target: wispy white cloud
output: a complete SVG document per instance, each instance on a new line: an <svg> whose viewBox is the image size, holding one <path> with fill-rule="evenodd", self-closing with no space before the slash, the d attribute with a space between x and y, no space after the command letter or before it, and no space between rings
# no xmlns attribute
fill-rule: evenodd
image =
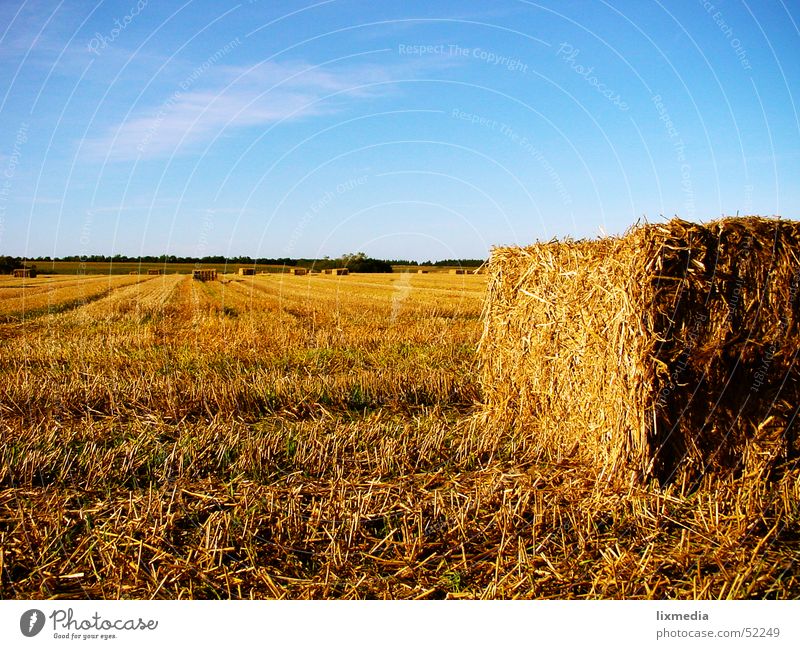
<svg viewBox="0 0 800 649"><path fill-rule="evenodd" d="M81 150L93 159L121 161L159 157L190 152L225 131L330 113L340 110L351 100L367 98L376 94L364 85L388 79L387 71L375 66L365 66L340 70L325 69L298 62L282 63L271 62L252 67L218 66L200 80L189 74L160 104L139 110L123 122L107 128L97 135L81 142Z"/></svg>

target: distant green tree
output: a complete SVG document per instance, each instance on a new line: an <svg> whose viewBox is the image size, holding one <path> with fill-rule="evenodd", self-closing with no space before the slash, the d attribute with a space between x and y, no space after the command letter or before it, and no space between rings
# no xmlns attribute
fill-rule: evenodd
<svg viewBox="0 0 800 649"><path fill-rule="evenodd" d="M368 257L365 252L359 252L343 255L340 260L341 267L348 268L350 272L359 273L392 273L392 266L388 262Z"/></svg>
<svg viewBox="0 0 800 649"><path fill-rule="evenodd" d="M6 274L10 274L14 269L20 267L20 259L15 257L5 256L0 256L0 273Z"/></svg>
<svg viewBox="0 0 800 649"><path fill-rule="evenodd" d="M436 266L469 267L479 267L486 261L481 259L446 259L437 261L433 264Z"/></svg>

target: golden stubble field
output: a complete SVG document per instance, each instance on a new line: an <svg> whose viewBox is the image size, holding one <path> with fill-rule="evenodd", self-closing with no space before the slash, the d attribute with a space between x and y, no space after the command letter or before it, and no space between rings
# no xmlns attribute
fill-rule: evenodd
<svg viewBox="0 0 800 649"><path fill-rule="evenodd" d="M744 489L734 480L707 483L700 491L682 492L681 487L633 486L622 492L603 487L589 468L568 463L546 464L529 457L518 437L487 429L473 414L480 399L475 363L485 285L484 275L223 276L223 281L200 283L185 275L3 278L0 282L0 594L5 598L627 598L798 597L798 475L788 473L777 483Z"/></svg>

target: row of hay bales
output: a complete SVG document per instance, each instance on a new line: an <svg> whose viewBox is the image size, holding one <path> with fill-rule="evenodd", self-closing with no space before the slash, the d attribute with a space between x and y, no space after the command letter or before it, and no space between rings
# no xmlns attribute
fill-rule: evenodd
<svg viewBox="0 0 800 649"><path fill-rule="evenodd" d="M150 276L162 275L166 273L163 268L152 268L147 270L146 274ZM142 273L138 270L132 270L127 274L132 275L138 275Z"/></svg>
<svg viewBox="0 0 800 649"><path fill-rule="evenodd" d="M349 269L343 268L324 269L322 271L300 267L294 267L289 270L289 274L300 276L311 274L328 274L336 276L344 276L349 275ZM206 271L213 275L212 279L216 279L217 272L216 269L201 269L194 270L192 274L194 279L203 279L203 281L208 281L210 276ZM252 268L243 267L238 269L238 276L252 276L256 275L256 270ZM147 275L159 275L164 274L164 269L158 268L154 268L147 271ZM29 276L35 277L35 270L32 270L33 275L24 275L16 273L28 272L30 269L21 269L14 271L16 277ZM460 275L469 272L465 269L450 269L448 273ZM428 274L429 270L420 268L417 272L421 274ZM140 274L138 270L129 271L129 275L136 275ZM263 271L258 274L268 275L268 272ZM479 270L471 272L478 274Z"/></svg>
<svg viewBox="0 0 800 649"><path fill-rule="evenodd" d="M288 272L293 275L300 276L311 274L329 274L337 276L344 276L349 275L349 269L345 268L338 268L318 270L316 269L310 269L303 267L291 267ZM252 268L239 268L239 275L255 275L255 270ZM264 272L260 274L271 274Z"/></svg>
<svg viewBox="0 0 800 649"><path fill-rule="evenodd" d="M192 279L203 281L212 281L218 279L218 271L215 269L196 269L192 271ZM319 271L309 270L305 268L294 267L289 271L291 274L300 276L310 273L319 273ZM349 270L345 268L340 269L325 269L322 273L341 276L349 274ZM238 275L243 276L254 276L256 273L254 268L238 268ZM147 275L156 275L163 274L163 269L149 269ZM138 271L130 271L131 275L139 274ZM263 271L261 274L270 274Z"/></svg>
<svg viewBox="0 0 800 649"><path fill-rule="evenodd" d="M310 270L305 268L295 267L290 272L295 275L318 274L322 275L345 276L349 275L349 269L345 268L335 268L323 269L321 272L313 269Z"/></svg>
<svg viewBox="0 0 800 649"><path fill-rule="evenodd" d="M484 404L481 416L485 423L511 434L515 448L542 460L591 462L606 480L656 478L662 483L721 471L764 477L800 455L798 440L800 388L800 223L759 217L726 218L702 226L676 219L664 224L636 226L623 236L589 241L554 241L531 246L494 248L488 266L489 280L479 358Z"/></svg>
<svg viewBox="0 0 800 649"><path fill-rule="evenodd" d="M310 269L303 267L291 267L288 271L289 274L299 276L304 276L310 274L330 274L340 276L349 275L349 269L345 268L325 269L321 271L314 269ZM241 276L253 276L257 274L254 268L239 268L237 273ZM265 275L273 274L266 271L263 271L258 274Z"/></svg>

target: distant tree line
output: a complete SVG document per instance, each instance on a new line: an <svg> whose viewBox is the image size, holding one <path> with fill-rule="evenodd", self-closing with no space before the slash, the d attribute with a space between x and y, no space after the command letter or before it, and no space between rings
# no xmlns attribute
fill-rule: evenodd
<svg viewBox="0 0 800 649"><path fill-rule="evenodd" d="M105 255L75 255L60 257L41 256L34 258L25 258L10 256L0 256L0 273L10 273L13 269L25 266L35 266L34 262L122 263L160 264L211 264L244 266L251 265L296 266L323 270L329 268L348 268L352 272L377 273L392 272L392 266L434 266L477 267L485 262L480 259L451 259L421 263L409 260L382 260L369 257L362 251L335 258L325 257L321 259L299 258L255 258L247 256L226 257L221 255L215 255L200 257L184 257L172 255L147 256Z"/></svg>
<svg viewBox="0 0 800 649"><path fill-rule="evenodd" d="M212 264L235 264L244 265L248 264L271 265L281 265L296 266L299 260L287 258L254 258L247 256L226 257L222 255L216 255L200 257L184 257L173 255L162 255L128 256L119 254L114 256L100 255L76 255L52 258L48 257L35 258L39 261L56 261L98 263L127 263L168 264L172 263L185 264L193 263Z"/></svg>

